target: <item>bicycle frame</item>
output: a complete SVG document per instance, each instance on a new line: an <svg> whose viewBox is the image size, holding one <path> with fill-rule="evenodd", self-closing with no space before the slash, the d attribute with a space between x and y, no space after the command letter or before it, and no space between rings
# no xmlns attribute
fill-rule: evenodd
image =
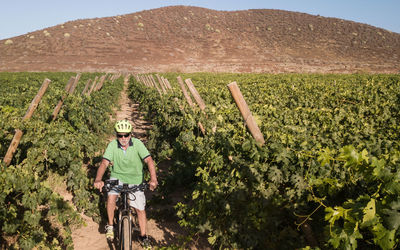
<svg viewBox="0 0 400 250"><path fill-rule="evenodd" d="M131 208L129 201L130 201L129 194L134 195L135 192L140 190L143 191L148 187L148 184L144 184L138 185L131 187L127 184L123 184L122 186L118 186L118 180L105 180L105 189L108 193L112 188L120 192L117 202L118 213L117 218L118 232L117 236L119 244L119 249L132 249L132 225L136 223L137 219L137 215L135 209ZM136 197L133 198L136 199Z"/></svg>

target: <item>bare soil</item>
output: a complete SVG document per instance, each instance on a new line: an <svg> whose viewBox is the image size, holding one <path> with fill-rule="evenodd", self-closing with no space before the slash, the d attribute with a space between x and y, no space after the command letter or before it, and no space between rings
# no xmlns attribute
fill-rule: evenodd
<svg viewBox="0 0 400 250"><path fill-rule="evenodd" d="M0 40L0 71L18 71L129 72L141 73L154 72L254 72L277 73L287 72L310 73L350 73L355 72L388 73L400 73L400 34L369 25L336 18L329 18L297 12L268 9L258 9L238 11L221 11L189 6L170 6L125 15L101 18L76 20L8 39Z"/></svg>
<svg viewBox="0 0 400 250"><path fill-rule="evenodd" d="M178 223L178 219L171 212L173 209L172 204L165 204L162 208L158 207L147 206L146 210L148 219L147 228L147 232L154 248L170 246L181 243L181 238L187 235L187 231L180 227ZM86 225L80 228L73 230L72 236L74 245L74 249L81 250L103 250L115 249L115 243L107 242L104 230L104 225L100 225L87 216L82 215ZM129 74L125 79L124 83L125 85L124 89L121 93L119 105L121 107L115 111L115 120L126 119L131 121L133 125L133 133L135 137L146 143L146 138L147 132L151 127L151 123L145 120L138 109L138 104L132 102L128 97L127 93ZM206 239L197 237L194 241L189 243L185 248L192 249L211 249ZM157 195L157 191L153 192L149 191L146 194L147 199L151 202L152 196ZM141 249L135 238L133 249ZM169 167L164 164L161 168ZM66 197L68 200L72 197ZM178 196L179 194L174 194Z"/></svg>

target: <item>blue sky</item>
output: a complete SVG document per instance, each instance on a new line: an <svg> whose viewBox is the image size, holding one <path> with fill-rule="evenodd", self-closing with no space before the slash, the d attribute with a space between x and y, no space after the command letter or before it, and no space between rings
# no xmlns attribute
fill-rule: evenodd
<svg viewBox="0 0 400 250"><path fill-rule="evenodd" d="M214 0L174 0L74 0L4 0L0 2L0 39L4 39L24 34L56 25L69 21L80 19L103 17L127 14L150 9L174 5L183 5L203 7L218 10L274 9L295 11L327 17L334 17L357 22L364 23L389 30L395 32L400 33L400 0L338 0L334 1L320 0Z"/></svg>

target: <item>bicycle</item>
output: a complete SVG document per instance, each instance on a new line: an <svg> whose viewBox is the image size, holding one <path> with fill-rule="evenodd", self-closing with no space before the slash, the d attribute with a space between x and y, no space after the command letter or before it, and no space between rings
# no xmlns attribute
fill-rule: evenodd
<svg viewBox="0 0 400 250"><path fill-rule="evenodd" d="M126 184L119 186L118 180L106 180L103 188L103 192L108 192L113 189L121 193L120 194L116 201L117 211L116 209L117 216L113 216L116 221L115 225L117 225L116 242L118 242L118 248L122 250L132 250L132 237L133 231L140 231L137 214L135 209L129 205L130 200L129 195L130 194L136 199L134 193L137 191L143 191L149 188L149 183L144 183L130 187Z"/></svg>

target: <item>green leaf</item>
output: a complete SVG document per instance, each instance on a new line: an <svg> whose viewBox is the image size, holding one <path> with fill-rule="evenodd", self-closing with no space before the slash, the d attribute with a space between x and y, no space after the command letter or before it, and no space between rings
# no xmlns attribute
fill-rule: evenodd
<svg viewBox="0 0 400 250"><path fill-rule="evenodd" d="M59 139L59 144L58 144L60 149L64 149L66 146L66 141L62 139L60 141Z"/></svg>
<svg viewBox="0 0 400 250"><path fill-rule="evenodd" d="M367 163L369 163L368 151L365 149L363 149L363 150L359 155L360 160L363 160Z"/></svg>
<svg viewBox="0 0 400 250"><path fill-rule="evenodd" d="M283 180L282 171L277 168L277 166L272 166L269 170L269 177L271 181L277 184L281 183Z"/></svg>
<svg viewBox="0 0 400 250"><path fill-rule="evenodd" d="M325 148L318 152L318 156L317 160L319 161L322 166L329 165L332 160L334 160L333 156L335 152L334 151L329 149L330 148Z"/></svg>
<svg viewBox="0 0 400 250"><path fill-rule="evenodd" d="M347 210L342 207L336 207L333 209L329 207L328 207L324 210L328 213L325 214L325 220L330 221L328 222L332 225L339 219L343 217L346 211Z"/></svg>
<svg viewBox="0 0 400 250"><path fill-rule="evenodd" d="M348 166L357 165L359 161L359 155L352 145L348 146L346 146L341 149L341 155L340 153L339 159L345 160L346 161L344 166L346 167Z"/></svg>
<svg viewBox="0 0 400 250"><path fill-rule="evenodd" d="M375 199L372 198L368 203L366 207L363 210L363 214L364 214L362 223L363 225L368 223L375 219L376 215Z"/></svg>
<svg viewBox="0 0 400 250"><path fill-rule="evenodd" d="M387 225L388 225L390 229L396 230L399 228L400 224L400 212L399 212L396 210L383 209L382 212L382 213L386 215L384 218Z"/></svg>
<svg viewBox="0 0 400 250"><path fill-rule="evenodd" d="M395 210L400 210L400 199L397 200L390 203L390 207Z"/></svg>
<svg viewBox="0 0 400 250"><path fill-rule="evenodd" d="M393 249L393 248L395 244L395 234L396 230L387 230L383 225L379 223L372 228L372 230L375 236L374 242L378 245L383 249Z"/></svg>
<svg viewBox="0 0 400 250"><path fill-rule="evenodd" d="M385 167L385 161L386 160L382 159L379 160L375 157L372 158L371 167L374 167L373 174L375 176L379 178Z"/></svg>
<svg viewBox="0 0 400 250"><path fill-rule="evenodd" d="M332 237L327 241L335 248L339 248L341 239L338 237L334 237L330 236Z"/></svg>
<svg viewBox="0 0 400 250"><path fill-rule="evenodd" d="M216 241L217 237L215 235L213 236L208 237L208 242L212 245L214 245Z"/></svg>
<svg viewBox="0 0 400 250"><path fill-rule="evenodd" d="M276 162L282 162L286 165L288 165L290 162L290 156L289 152L286 148L282 148L278 155L276 160L278 161Z"/></svg>
<svg viewBox="0 0 400 250"><path fill-rule="evenodd" d="M201 193L197 190L195 190L192 194L192 200L194 200L198 198L200 194Z"/></svg>
<svg viewBox="0 0 400 250"><path fill-rule="evenodd" d="M249 151L251 148L251 142L248 140L246 140L242 145L243 152L244 151Z"/></svg>

